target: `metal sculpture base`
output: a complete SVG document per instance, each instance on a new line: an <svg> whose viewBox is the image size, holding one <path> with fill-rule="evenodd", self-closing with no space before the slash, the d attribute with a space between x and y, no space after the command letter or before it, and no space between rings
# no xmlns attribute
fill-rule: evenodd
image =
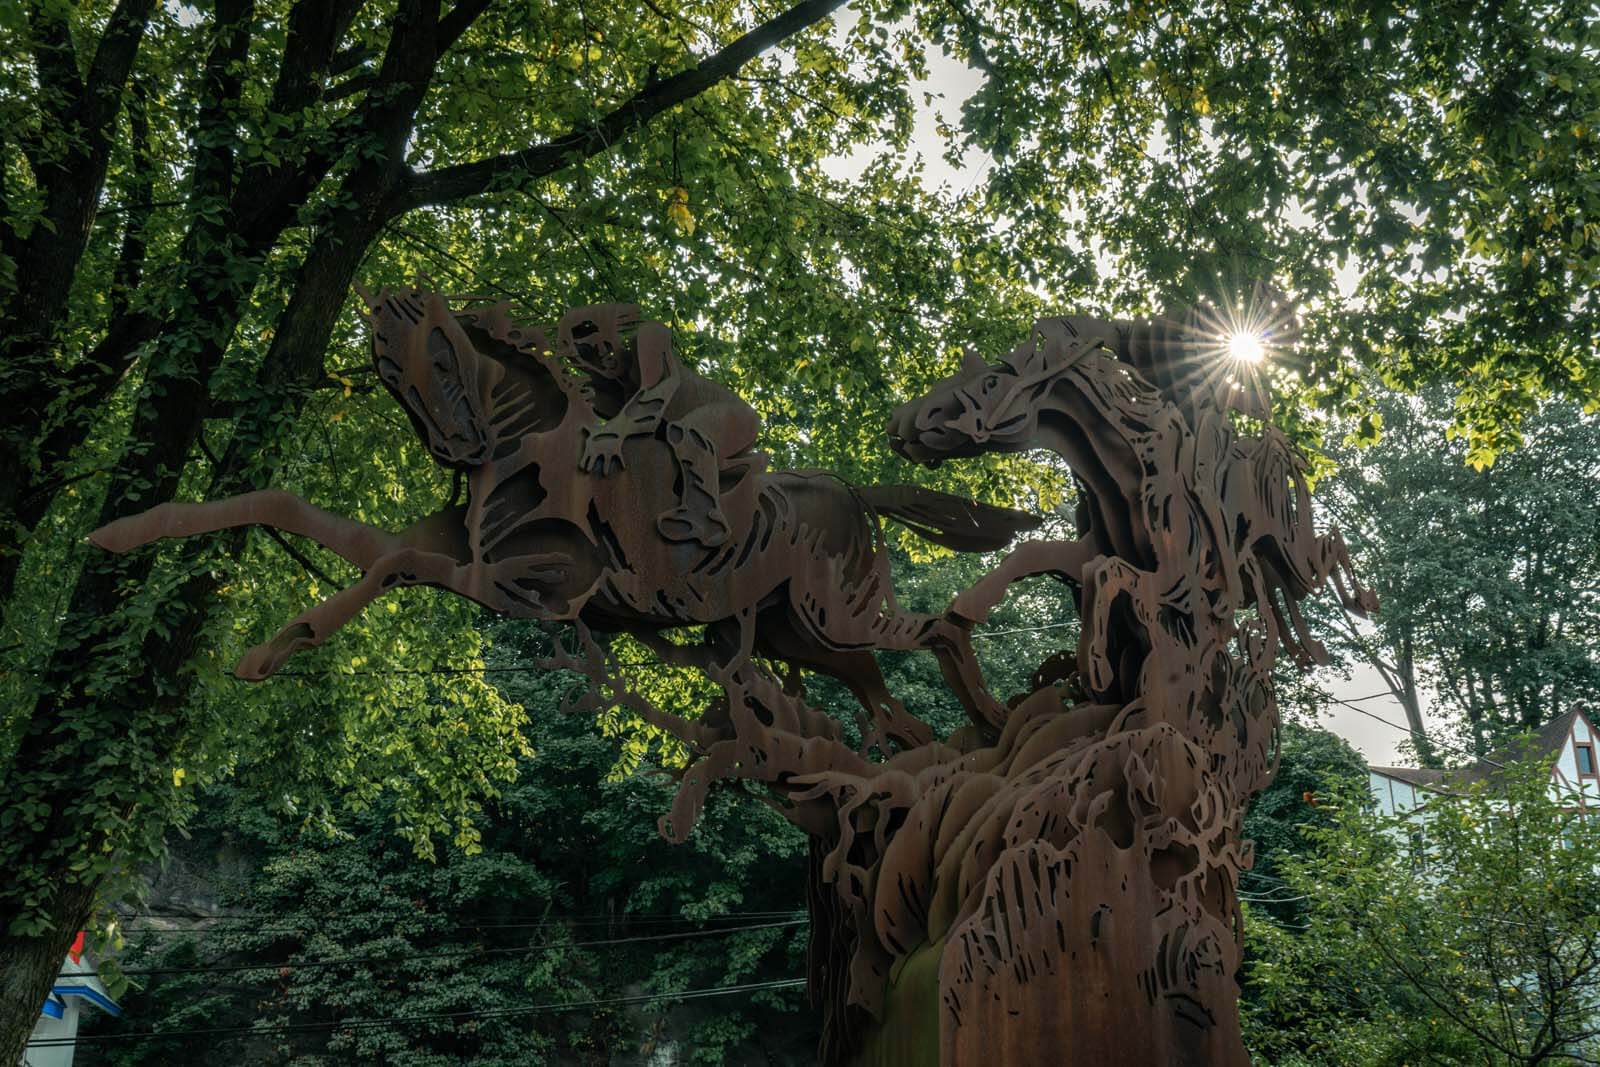
<svg viewBox="0 0 1600 1067"><path fill-rule="evenodd" d="M661 831L681 841L716 783L756 782L813 841L811 994L824 1019L823 1061L868 1064L1243 1064L1235 982L1242 932L1235 890L1251 848L1240 836L1245 806L1275 770L1278 722L1270 672L1280 646L1307 663L1323 656L1295 605L1332 579L1350 609L1371 610L1337 534L1317 535L1298 455L1268 422L1264 399L1198 371L1184 322L1112 323L1082 318L1042 319L1029 341L993 365L978 359L894 416L889 442L906 457L929 464L996 451L1053 450L1069 464L1080 488L1076 539L1023 543L940 616L902 612L894 599L879 515L958 550L995 550L1037 525L1031 517L912 487L855 488L821 472L767 472L752 410L675 358L667 331L622 305L575 309L552 332L515 325L502 307L455 310L439 295L413 290L370 296L375 368L438 461L467 475L468 499L395 534L342 519L283 492L160 508L95 532L95 543L117 552L160 538L255 523L311 537L364 569L362 580L293 620L240 664L241 676L267 678L293 653L324 641L368 602L400 584L437 584L508 615L569 624L575 638L545 665L584 671L600 690L684 742L693 756ZM971 632L1018 579L1049 573L1072 587L1083 622L1077 650L1042 662L1030 691L1003 701L988 691L971 650ZM632 690L596 633L631 632L669 663L700 669L723 695L696 720L669 714ZM971 723L941 740L888 690L872 653L892 649L932 653ZM806 703L802 671L839 677L860 701L861 746L846 745L839 721ZM703 645L674 644L662 630L704 625ZM1255 437L1234 430L1234 410L1264 421Z"/></svg>

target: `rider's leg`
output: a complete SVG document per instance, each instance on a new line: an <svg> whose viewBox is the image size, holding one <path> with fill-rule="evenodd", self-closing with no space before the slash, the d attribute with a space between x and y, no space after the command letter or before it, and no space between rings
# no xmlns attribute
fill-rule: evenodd
<svg viewBox="0 0 1600 1067"><path fill-rule="evenodd" d="M688 419L668 424L666 434L667 441L677 459L682 486L679 505L658 518L657 525L661 535L672 541L695 541L708 548L714 548L726 542L730 528L720 508L719 459L713 438L696 425L693 416Z"/></svg>

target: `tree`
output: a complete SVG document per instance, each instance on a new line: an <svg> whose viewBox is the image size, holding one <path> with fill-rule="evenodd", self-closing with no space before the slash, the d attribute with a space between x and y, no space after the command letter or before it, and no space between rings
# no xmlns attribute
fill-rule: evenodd
<svg viewBox="0 0 1600 1067"><path fill-rule="evenodd" d="M1333 451L1340 471L1319 487L1319 501L1350 538L1352 550L1384 607L1370 626L1357 628L1345 617L1329 615L1338 648L1376 668L1404 708L1420 753L1430 751L1421 716L1421 687L1438 694L1438 711L1459 715L1464 743L1480 756L1579 702L1600 697L1600 430L1600 421L1567 403L1547 402L1527 419L1520 449L1481 471L1468 466L1466 442L1450 438L1438 391L1416 397L1385 395L1377 403L1383 438L1369 448L1346 445Z"/></svg>
<svg viewBox="0 0 1600 1067"><path fill-rule="evenodd" d="M202 655L231 625L213 607L253 590L229 586L242 537L171 561L85 559L75 545L86 526L187 492L213 494L347 469L383 497L442 491L426 468L384 449L312 457L284 449L295 433L350 413L361 401L330 347L358 269L381 278L416 269L421 246L434 270L454 270L458 237L504 249L508 260L478 259L545 306L569 303L582 284L610 292L667 293L678 317L739 324L745 344L798 349L797 336L852 352L883 309L830 298L846 261L862 264L858 279L901 302L937 291L906 280L935 277L944 234L900 210L918 196L881 172L846 209L815 161L905 111L904 93L852 73L842 55L884 58L889 43L858 35L842 46L816 28L839 0L809 0L756 23L724 3L663 15L624 4L608 10L406 1L391 5L222 1L203 13L130 0L108 8L31 4L3 48L5 153L3 271L6 430L0 443L0 596L7 628L5 791L0 862L8 871L0 949L0 1058L14 1057L74 929L188 806L185 788L232 768L239 750L278 753L276 792L318 794L327 784L405 780L419 788L401 808L420 841L441 830L469 839L473 802L511 771L516 713L480 687L446 697L456 716L475 705L478 728L442 747L439 712L418 713L398 687L357 685L291 725L281 702L238 700ZM803 299L720 314L767 271L825 278ZM714 265L681 266L677 242L690 236L681 211L668 216L659 189L691 187ZM776 79L775 60L747 66L758 54L801 32L799 72ZM434 648L471 657L473 638ZM396 780L390 769L408 762L420 773ZM382 735L435 744L385 746ZM893 212L892 234L872 221Z"/></svg>
<svg viewBox="0 0 1600 1067"><path fill-rule="evenodd" d="M675 992L790 978L799 972L805 880L804 836L738 791L714 794L703 822L681 848L660 840L655 820L672 795L659 761L674 755L613 718L624 752L590 722L561 708L582 690L582 678L525 669L549 637L524 623L495 623L486 662L491 682L530 712L524 728L533 755L519 759L518 776L478 817L478 853L447 844L434 864L418 863L392 829L398 815L392 797L377 797L369 809L343 813L337 829L311 824L293 811L262 811L249 783L210 786L176 853L186 877L224 905L224 917L161 932L129 933L115 968L130 975L123 1020L96 1028L113 1062L133 1064L237 1058L262 1039L248 1032L256 1025L306 1028L269 1037L288 1058L358 1054L419 1063L469 1050L474 1062L525 1062L531 1048L547 1058L606 1060L630 1035L619 1012L673 1009ZM718 1063L758 1032L814 1049L815 1027L786 1020L768 1000L793 1009L793 992L761 990L702 1002L711 1013L680 1039L699 1062ZM1014 597L991 618L982 647L1000 692L1021 689L1026 680L1006 676L1027 659L1017 642L1071 642L1065 589L1050 582ZM982 572L981 560L961 555L919 564L900 558L904 602L913 608L941 606ZM925 656L884 657L892 685L936 721L959 723L965 716ZM378 1028L341 1029L337 1020L440 1014L455 1011L510 1013ZM519 1005L651 996L639 1006L517 1015ZM705 697L659 671L654 690L666 705L692 715ZM116 1040L118 1033L236 1027L240 1032L154 1040ZM852 696L819 687L816 698L848 719ZM278 967L279 962L350 959L347 966ZM149 927L149 919L123 916L123 929Z"/></svg>
<svg viewBox="0 0 1600 1067"><path fill-rule="evenodd" d="M1412 9L1379 1L1316 13L1288 4L1151 5L1097 12L1042 2L934 5L916 11L921 27L985 75L951 137L991 159L981 199L1008 221L1007 247L1047 285L1053 276L1094 280L1103 299L1121 306L1228 294L1267 276L1320 306L1307 318L1303 373L1313 399L1329 409L1364 414L1362 365L1405 389L1440 379L1452 381L1470 457L1485 463L1517 441L1521 420L1547 391L1600 400L1594 367L1600 234L1589 189L1600 157L1593 119L1600 107L1592 22L1581 3L1515 10L1472 2ZM1259 326L1258 309L1233 307L1217 326Z"/></svg>
<svg viewBox="0 0 1600 1067"><path fill-rule="evenodd" d="M1547 765L1510 763L1487 782L1434 795L1414 814L1386 818L1373 812L1363 788L1340 797L1335 822L1310 832L1317 850L1283 865L1285 882L1308 898L1306 930L1268 932L1258 941L1248 980L1256 987L1251 1024L1255 1051L1272 1056L1292 1048L1294 1063L1411 1062L1526 1064L1589 1062L1600 1049L1600 921L1594 907L1600 876L1593 859L1600 842L1600 821L1552 789Z"/></svg>
<svg viewBox="0 0 1600 1067"><path fill-rule="evenodd" d="M560 713L583 680L515 670L542 634L500 624L490 664L507 691L535 711L526 728L535 754L520 761L518 780L485 808L478 852L446 845L435 864L420 863L395 832L392 797L344 818L337 835L261 809L250 794L224 782L212 787L179 852L223 906L223 916L180 927L130 934L118 968L129 975L125 1019L96 1029L112 1062L132 1065L246 1059L266 1042L285 1063L357 1058L407 1064L564 1062L605 1064L641 1039L635 1016L681 1007L677 992L790 980L803 957L804 840L773 812L749 809L735 793L716 798L704 826L684 847L669 846L655 831L656 814L670 799L670 785L647 758L631 773L613 774L617 747L582 717ZM722 1049L748 1039L758 1024L792 1030L814 1043L792 987L688 1002L711 1009L677 1037L704 1063L723 1063ZM223 1033L129 1041L127 1033L224 1029ZM420 1022L342 1027L348 1020L420 1017ZM129 917L124 924L149 931L150 919Z"/></svg>
<svg viewBox="0 0 1600 1067"><path fill-rule="evenodd" d="M1306 906L1285 884L1280 870L1286 861L1311 851L1308 829L1330 825L1334 816L1330 801L1335 796L1365 782L1366 763L1347 743L1327 730L1304 726L1291 721L1283 725L1278 768L1271 784L1257 795L1244 819L1244 837L1254 842L1254 865L1244 874L1242 891L1257 910L1269 914L1277 921L1300 923Z"/></svg>

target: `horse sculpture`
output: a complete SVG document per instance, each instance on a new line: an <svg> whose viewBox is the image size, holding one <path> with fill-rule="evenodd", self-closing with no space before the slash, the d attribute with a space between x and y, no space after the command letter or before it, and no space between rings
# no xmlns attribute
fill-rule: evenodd
<svg viewBox="0 0 1600 1067"><path fill-rule="evenodd" d="M872 763L831 737L817 714L769 678L722 676L728 713L715 732L691 737L692 761L666 824L681 839L716 780L759 781L781 798L780 809L817 841L812 903L812 995L825 1009L823 1061L877 1065L913 1063L1246 1064L1237 1011L1242 918L1235 894L1252 852L1241 831L1248 798L1271 781L1279 732L1271 669L1280 646L1302 660L1323 655L1300 623L1295 603L1332 579L1350 611L1371 611L1375 599L1355 582L1341 539L1315 531L1297 455L1270 423L1249 437L1233 428L1230 409L1265 413L1260 397L1225 382L1167 393L1196 378L1180 322L1125 323L1075 318L1040 320L1030 340L993 365L971 356L961 371L895 413L889 440L905 457L931 465L991 451L1056 450L1078 478L1078 537L1021 544L985 579L956 598L949 615L963 626L982 620L1018 578L1051 573L1077 590L1082 622L1075 659L1054 655L990 723ZM938 1026L938 1050L927 1051L928 1033Z"/></svg>
<svg viewBox="0 0 1600 1067"><path fill-rule="evenodd" d="M897 517L927 538L956 548L996 548L1036 522L1029 516L909 486L854 487L824 472L765 470L766 456L748 451L722 458L716 478L725 537L665 537L657 516L681 516L682 449L667 439L668 425L632 419L621 432L596 415L596 382L553 353L545 330L517 326L501 305L453 312L442 295L415 290L384 290L369 303L374 367L438 462L466 475L466 502L439 510L399 533L386 531L327 512L285 491L265 490L205 504L168 503L94 531L92 543L118 553L153 540L257 523L309 537L363 569L363 578L306 611L244 657L236 671L244 679L265 680L296 651L317 646L386 590L419 583L448 589L505 615L553 621L581 621L598 631L635 633L679 659L726 668L755 651L841 679L864 705L864 748L921 745L931 732L888 692L872 653L875 649L931 649L972 715L985 723L997 717L997 705L982 687L965 629L941 617L902 613L895 602L879 514ZM661 629L706 625L702 655L654 640ZM643 322L619 344L671 347L665 327ZM627 307L600 307L563 321L638 320ZM610 471L598 472L594 443L610 435Z"/></svg>
<svg viewBox="0 0 1600 1067"><path fill-rule="evenodd" d="M296 650L319 643L386 588L423 582L452 590L508 615L577 623L579 653L558 646L550 662L582 670L684 744L690 758L662 832L682 841L717 782L755 782L812 841L810 992L824 1012L822 1062L867 1065L1001 1063L1244 1065L1237 1006L1242 927L1237 884L1252 862L1242 815L1275 770L1279 727L1271 673L1280 647L1302 661L1323 657L1296 606L1331 580L1350 611L1372 610L1338 534L1315 531L1299 455L1270 421L1266 398L1199 361L1180 320L1041 319L1028 341L994 364L970 355L961 371L896 411L889 441L906 458L931 465L992 452L1053 449L1078 480L1076 537L1023 543L939 616L901 612L894 602L879 513L953 548L1000 549L1032 519L910 487L855 488L820 472L768 472L732 395L686 378L665 331L620 308L579 309L551 337L513 324L502 306L453 311L440 296L390 290L369 301L376 369L438 461L466 476L467 498L398 533L369 528L274 490L206 504L169 504L95 532L94 542L117 552L159 538L258 522L311 537L363 568L363 579L306 612L244 658L240 674L265 678ZM971 652L971 634L1016 580L1050 573L1076 592L1082 622L1075 656L1050 655L1027 691L1002 704L986 691ZM697 667L723 689L718 703L698 720L669 715L626 686L589 630L635 633L666 660ZM875 649L930 649L974 721L938 740L890 694L872 656ZM863 745L846 744L838 725L752 653L841 678L864 705ZM661 630L703 624L703 646L674 645ZM726 406L733 424L698 418L687 396ZM1261 424L1252 436L1234 427L1235 413Z"/></svg>

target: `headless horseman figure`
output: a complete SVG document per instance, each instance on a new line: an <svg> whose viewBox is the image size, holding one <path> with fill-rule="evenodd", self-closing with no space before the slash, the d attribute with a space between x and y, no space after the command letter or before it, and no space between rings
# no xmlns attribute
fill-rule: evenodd
<svg viewBox="0 0 1600 1067"><path fill-rule="evenodd" d="M594 388L594 409L605 421L597 430L587 431L580 467L603 477L623 468L623 446L630 437L663 435L678 464L681 489L679 505L656 518L660 535L673 542L695 542L709 549L725 544L731 528L720 508L719 476L729 461L753 448L759 423L757 414L738 396L686 368L672 352L670 332L659 323L641 322L637 306L612 304L571 309L557 327L557 353L586 374Z"/></svg>

